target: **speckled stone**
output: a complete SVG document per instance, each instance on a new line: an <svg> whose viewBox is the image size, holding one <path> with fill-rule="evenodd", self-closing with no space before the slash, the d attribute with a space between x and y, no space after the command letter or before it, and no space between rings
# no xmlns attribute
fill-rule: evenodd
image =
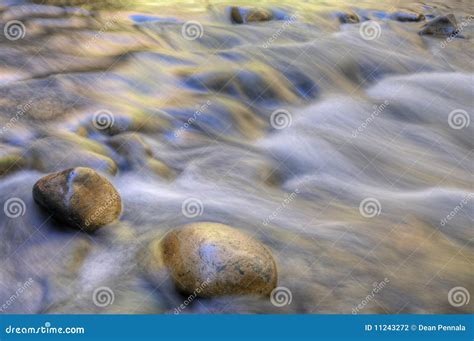
<svg viewBox="0 0 474 341"><path fill-rule="evenodd" d="M269 250L261 243L236 229L222 224L205 222L207 223L193 223L171 231L164 238L160 244L163 263L168 269L177 288L185 294L195 294L202 297L212 297L228 295L268 295L277 286L277 270L275 262Z"/></svg>
<svg viewBox="0 0 474 341"><path fill-rule="evenodd" d="M359 23L360 21L360 19L357 14L353 13L347 13L341 12L336 14L337 18L338 18L340 23L343 24L352 24Z"/></svg>
<svg viewBox="0 0 474 341"><path fill-rule="evenodd" d="M40 179L33 187L33 196L35 201L41 206L51 213L56 220L67 223L73 227L78 228L86 232L93 232L102 226L111 223L119 218L122 208L121 199L119 194L112 184L104 177L92 169L83 167L77 167L48 175Z"/></svg>
<svg viewBox="0 0 474 341"><path fill-rule="evenodd" d="M230 14L232 22L239 24L254 22L258 22L269 21L274 18L272 11L262 8L243 8L235 6L231 8Z"/></svg>
<svg viewBox="0 0 474 341"><path fill-rule="evenodd" d="M460 36L458 35L459 31L456 19L453 14L448 14L444 16L438 16L425 24L422 29L419 33L421 35L430 35L438 37L445 37L453 35Z"/></svg>

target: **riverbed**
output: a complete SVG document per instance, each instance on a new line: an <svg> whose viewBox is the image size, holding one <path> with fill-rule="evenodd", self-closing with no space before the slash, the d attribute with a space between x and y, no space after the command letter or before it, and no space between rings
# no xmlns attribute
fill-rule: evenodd
<svg viewBox="0 0 474 341"><path fill-rule="evenodd" d="M257 4L271 12L271 20L240 22L232 14L232 7L253 8L253 1L55 1L0 1L0 213L0 309L7 313L175 313L187 298L154 276L147 257L150 245L172 229L187 223L209 221L232 226L260 241L271 251L278 269L278 284L284 301L254 296L193 298L179 313L362 313L472 313L474 288L473 192L473 10L471 1L261 1ZM79 166L94 168L106 176L122 197L123 211L119 221L90 234L75 230L55 220L32 200L32 186L45 174ZM448 14L454 14L460 31L443 36L418 34L429 20ZM98 289L109 294L105 305L92 300Z"/></svg>

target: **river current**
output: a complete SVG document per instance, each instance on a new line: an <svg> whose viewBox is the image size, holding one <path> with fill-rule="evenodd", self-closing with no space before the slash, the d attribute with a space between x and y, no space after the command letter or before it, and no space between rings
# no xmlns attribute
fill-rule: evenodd
<svg viewBox="0 0 474 341"><path fill-rule="evenodd" d="M256 6L252 1L188 1L36 1L0 1L0 209L0 303L6 313L173 313L185 298L170 287L156 282L143 260L150 241L161 238L170 229L190 222L211 221L226 224L246 232L270 248L278 266L278 286L286 288L292 300L283 306L262 297L195 298L182 313L473 313L473 299L464 305L453 304L452 289L460 287L463 294L474 295L473 194L473 7L471 1L260 1L257 5L272 9L275 20L240 24L231 21L230 6ZM124 201L121 219L91 235L69 229L54 221L32 201L32 185L45 174L77 166L88 166L106 173ZM462 31L454 37L423 36L418 33L429 19L453 12ZM113 304L102 306L91 299L95 290L104 287L113 290ZM420 12L426 19L413 22L394 20L393 12ZM341 13L354 13L361 19L359 23L340 23Z"/></svg>

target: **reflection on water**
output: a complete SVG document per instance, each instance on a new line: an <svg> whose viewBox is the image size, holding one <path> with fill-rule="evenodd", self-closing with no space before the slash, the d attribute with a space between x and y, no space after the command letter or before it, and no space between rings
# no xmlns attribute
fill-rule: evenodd
<svg viewBox="0 0 474 341"><path fill-rule="evenodd" d="M232 24L230 17L230 5L253 5L252 1L182 1L98 2L57 0L35 6L21 1L0 1L1 25L17 20L17 30L0 36L0 203L15 197L25 204L15 219L0 211L0 303L8 300L19 285L33 281L18 299L3 309L8 312L166 313L179 306L184 299L172 288L155 281L142 257L149 242L176 226L193 221L214 221L234 226L254 236L270 248L278 264L279 285L291 290L292 304L278 308L265 298L241 297L202 299L186 308L186 313L355 313L472 313L472 303L457 308L449 304L448 291L459 285L474 294L472 230L472 100L473 86L471 1L408 2L346 1L260 2L272 10L273 21ZM120 222L103 228L93 236L66 229L52 220L32 202L31 187L43 174L79 165L99 169L109 176L123 198L124 212ZM463 31L455 37L419 36L420 27L435 15L453 13ZM92 291L102 285L114 289L114 304L98 308L91 300ZM182 204L191 198L201 205L198 216L183 215ZM393 20L395 12L424 14L422 22Z"/></svg>

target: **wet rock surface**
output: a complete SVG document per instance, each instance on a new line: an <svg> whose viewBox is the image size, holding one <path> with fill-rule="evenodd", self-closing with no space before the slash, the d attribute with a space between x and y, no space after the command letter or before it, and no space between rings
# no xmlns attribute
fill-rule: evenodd
<svg viewBox="0 0 474 341"><path fill-rule="evenodd" d="M458 32L458 27L456 19L452 13L447 15L439 16L427 22L419 33L421 35L431 35L437 37L447 37L452 35L456 35Z"/></svg>
<svg viewBox="0 0 474 341"><path fill-rule="evenodd" d="M354 13L346 13L340 12L336 14L336 16L341 24L352 24L359 23L360 21L360 19L358 15Z"/></svg>
<svg viewBox="0 0 474 341"><path fill-rule="evenodd" d="M56 220L67 223L72 227L87 232L93 232L103 226L113 222L119 218L122 208L120 195L114 187L106 178L90 168L78 167L51 174L44 177L37 181L33 188L33 196L35 201L46 210L51 213Z"/></svg>
<svg viewBox="0 0 474 341"><path fill-rule="evenodd" d="M272 20L274 17L272 11L264 8L245 8L235 6L231 8L230 13L232 21L237 24L242 24L256 22L263 22Z"/></svg>
<svg viewBox="0 0 474 341"><path fill-rule="evenodd" d="M228 2L162 1L37 0L38 5L48 3L56 7L38 7L25 0L0 1L0 255L0 302L7 302L19 283L34 278L35 284L7 312L36 313L165 313L181 305L185 297L177 293L175 283L164 287L156 259L164 257L162 251L153 253L156 267L143 265L136 256L174 227L196 221L218 221L252 236L270 248L278 265L278 285L286 287L294 294L292 304L277 308L266 295L241 293L203 299L186 307L186 313L350 313L368 293L368 288L387 277L391 281L363 313L471 313L471 305L454 308L445 297L451 287L462 286L474 292L467 269L474 261L471 242L472 218L468 209L472 144L472 6L471 1L339 1L335 2L295 1ZM104 175L111 175L124 204L120 220L94 234L63 233L91 212L83 208L75 221L50 219L50 214L33 200L31 189L43 174L84 166ZM417 35L423 20L412 13L422 14L428 19L454 13L464 39L434 39ZM90 299L95 288L108 286L116 293L113 306L97 308ZM381 213L372 219L360 215L360 204L364 198L375 198L381 203ZM2 25L10 20L20 20L26 28L14 41L7 38ZM58 208L47 199L65 196L53 194L41 198L58 218L70 213L71 206ZM90 188L83 184L91 205L101 198L101 185ZM234 23L229 7L266 9L247 17L249 12L239 12ZM334 13L354 13L361 21L341 24ZM183 204L191 198L198 208L193 219L183 213ZM96 215L117 216L100 205ZM18 212L5 210L7 202L15 204ZM189 21L194 22L194 31L182 30ZM239 280L239 270L225 280ZM63 184L66 174L50 181ZM454 218L449 213L463 207ZM212 294L223 291L214 285ZM228 245L227 236L218 243Z"/></svg>
<svg viewBox="0 0 474 341"><path fill-rule="evenodd" d="M402 22L417 22L425 20L425 16L423 14L410 12L395 12L390 15L390 19Z"/></svg>
<svg viewBox="0 0 474 341"><path fill-rule="evenodd" d="M176 229L170 232L165 236L160 245L164 264L169 270L176 286L182 293L191 294L199 288L199 297L209 297L243 295L268 295L277 285L277 270L275 262L270 252L264 245L236 229L222 224L214 223L194 223Z"/></svg>

